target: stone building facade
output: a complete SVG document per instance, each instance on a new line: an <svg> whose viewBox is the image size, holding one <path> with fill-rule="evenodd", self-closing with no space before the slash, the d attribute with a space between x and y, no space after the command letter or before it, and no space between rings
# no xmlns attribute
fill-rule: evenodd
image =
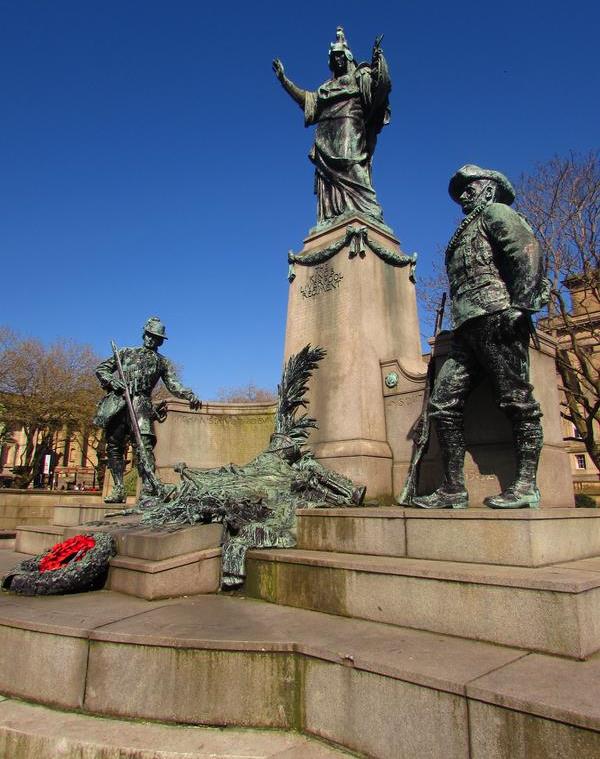
<svg viewBox="0 0 600 759"><path fill-rule="evenodd" d="M588 278L581 276L572 276L565 280L571 299L571 310L568 316L569 326L562 316L547 317L538 323L538 329L550 334L557 340L559 349L572 350L572 333L579 346L589 355L597 372L600 372L600 300L598 296L598 280L600 273L596 272L592 276L593 287ZM598 504L600 501L600 473L587 451L584 443L572 422L563 418L563 432L569 455L575 492L594 495ZM596 419L597 433L600 438L600 421ZM559 376L558 381L562 388L562 383Z"/></svg>

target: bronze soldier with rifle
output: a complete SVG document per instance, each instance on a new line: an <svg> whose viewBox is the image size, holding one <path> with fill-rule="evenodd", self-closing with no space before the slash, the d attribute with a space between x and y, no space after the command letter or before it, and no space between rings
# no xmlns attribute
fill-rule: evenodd
<svg viewBox="0 0 600 759"><path fill-rule="evenodd" d="M138 470L142 479L142 494L156 494L158 480L154 475L155 463L153 450L156 442L153 421L163 421L165 416L161 405L155 406L151 399L152 392L160 380L174 396L188 400L192 409L200 408L201 403L192 390L184 387L180 382L170 361L157 351L167 337L165 327L158 317L149 317L144 326L142 347L116 349L113 342L113 355L97 367L96 375L107 394L98 405L94 423L106 429L106 435L108 467L113 477L114 484L111 492L105 499L105 503L124 503L126 498L123 480L126 448L129 438L133 435L137 452Z"/></svg>
<svg viewBox="0 0 600 759"><path fill-rule="evenodd" d="M541 499L535 478L543 440L540 406L533 396L529 376L529 340L534 330L530 316L545 304L548 294L539 245L528 222L510 207L516 197L510 181L500 172L466 164L450 179L449 194L466 215L451 239L446 251L445 260L449 281L454 332L450 352L435 382L428 406L428 413L436 428L443 463L444 477L442 484L434 493L410 498L410 505L426 509L467 508L468 500L464 477L465 440L463 427L464 405L471 390L486 376L490 379L499 405L511 421L516 457L516 477L501 494L484 499L485 505L497 509L536 507Z"/></svg>

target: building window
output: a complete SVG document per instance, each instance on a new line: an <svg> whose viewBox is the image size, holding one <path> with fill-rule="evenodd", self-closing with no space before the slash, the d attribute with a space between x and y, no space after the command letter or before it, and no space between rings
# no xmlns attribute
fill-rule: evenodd
<svg viewBox="0 0 600 759"><path fill-rule="evenodd" d="M581 454L579 454L575 456L576 462L576 468L579 469L585 469L587 468L586 463L586 459L585 455Z"/></svg>
<svg viewBox="0 0 600 759"><path fill-rule="evenodd" d="M582 437L577 428L574 424L573 427L573 437L577 439L582 439Z"/></svg>

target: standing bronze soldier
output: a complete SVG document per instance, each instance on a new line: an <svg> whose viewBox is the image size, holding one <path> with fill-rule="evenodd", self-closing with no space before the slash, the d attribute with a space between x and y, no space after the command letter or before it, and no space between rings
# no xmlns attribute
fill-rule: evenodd
<svg viewBox="0 0 600 759"><path fill-rule="evenodd" d="M430 416L434 421L443 461L444 479L440 488L430 495L415 497L411 503L420 508L466 508L468 503L463 471L465 451L463 420L465 402L471 390L485 375L491 380L499 405L511 420L516 456L516 477L512 484L497 496L485 498L484 503L493 509L536 507L541 499L536 483L536 473L543 440L540 408L533 396L529 376L528 345L533 328L530 316L544 305L548 295L539 246L527 221L510 207L516 196L510 181L499 172L465 164L452 178L449 185L450 197L461 205L466 217L459 226L447 247L445 259L450 286L454 335L449 355L436 380L429 406Z"/></svg>
<svg viewBox="0 0 600 759"><path fill-rule="evenodd" d="M144 448L146 462L154 472L155 463L153 451L156 441L154 430L154 421L164 419L151 401L152 392L161 378L169 392L178 397L188 400L192 410L202 405L192 390L184 387L179 381L172 363L157 351L166 338L165 327L158 317L150 317L145 323L143 333L143 346L119 349L119 354ZM107 463L113 477L114 485L111 494L105 499L105 503L123 503L126 498L123 480L126 446L131 433L131 427L124 396L124 382L118 377L116 360L113 355L96 368L96 375L107 394L99 403L94 423L106 430ZM148 483L144 480L142 493L148 491ZM144 470L140 469L140 473L144 479Z"/></svg>

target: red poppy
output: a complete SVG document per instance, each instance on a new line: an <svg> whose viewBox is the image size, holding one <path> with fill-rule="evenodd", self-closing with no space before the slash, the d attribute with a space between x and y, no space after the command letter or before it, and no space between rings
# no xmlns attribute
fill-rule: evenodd
<svg viewBox="0 0 600 759"><path fill-rule="evenodd" d="M78 561L82 559L85 554L95 546L96 542L93 537L86 535L77 535L52 547L41 560L39 564L39 571L44 572L59 569L63 567L72 561Z"/></svg>

